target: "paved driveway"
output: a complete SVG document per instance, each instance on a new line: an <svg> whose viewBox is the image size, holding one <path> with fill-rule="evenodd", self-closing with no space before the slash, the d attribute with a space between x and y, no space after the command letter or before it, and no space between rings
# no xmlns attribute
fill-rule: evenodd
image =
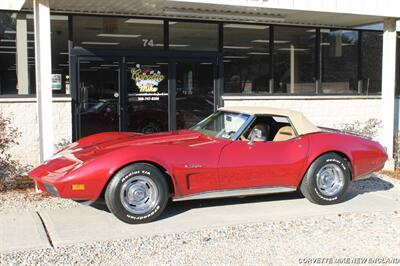
<svg viewBox="0 0 400 266"><path fill-rule="evenodd" d="M209 228L231 225L254 223L276 220L288 220L306 217L348 213L362 213L400 211L400 189L385 181L376 179L376 185L365 187L360 183L350 186L346 201L340 204L328 206L321 206L310 203L296 193L291 193L242 198L219 199L170 203L164 215L158 220L149 224L131 225L122 223L106 210L105 206L99 202L91 206L80 205L74 208L63 210L44 210L37 212L13 213L0 215L0 252L41 248L54 246L58 247L77 243L107 240L113 240L168 233L177 233L185 231L194 231Z"/></svg>

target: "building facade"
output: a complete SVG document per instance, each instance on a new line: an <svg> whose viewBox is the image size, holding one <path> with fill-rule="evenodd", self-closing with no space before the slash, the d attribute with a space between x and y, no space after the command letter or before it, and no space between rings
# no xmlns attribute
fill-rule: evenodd
<svg viewBox="0 0 400 266"><path fill-rule="evenodd" d="M120 0L116 4L109 1L68 1L29 0L25 1L5 1L0 6L0 112L11 118L22 134L19 146L14 148L15 157L25 163L35 165L52 154L54 147L97 132L110 131L136 131L145 133L188 128L221 106L238 105L262 105L300 110L318 126L339 127L345 123L365 122L370 119L382 121L377 137L393 157L393 136L398 130L398 101L395 95L399 90L399 66L399 35L396 31L396 21L400 16L400 4L396 1L348 1L332 0L310 1L265 1L257 0L207 1L203 0L151 1Z"/></svg>

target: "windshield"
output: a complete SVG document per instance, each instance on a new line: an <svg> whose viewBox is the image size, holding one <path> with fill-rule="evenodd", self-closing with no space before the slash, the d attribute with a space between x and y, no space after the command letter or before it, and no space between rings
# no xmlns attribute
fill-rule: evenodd
<svg viewBox="0 0 400 266"><path fill-rule="evenodd" d="M235 136L238 131L245 123L249 119L250 115L237 113L225 112L217 112L208 117L191 128L193 130L201 132L201 133L211 137L215 137L227 139L231 139Z"/></svg>

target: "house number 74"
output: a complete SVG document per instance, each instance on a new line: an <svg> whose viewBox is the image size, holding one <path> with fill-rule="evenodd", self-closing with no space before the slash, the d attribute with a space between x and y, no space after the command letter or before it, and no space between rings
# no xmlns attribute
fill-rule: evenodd
<svg viewBox="0 0 400 266"><path fill-rule="evenodd" d="M142 39L143 45L143 47L147 47L150 46L148 47L153 47L154 45L154 41L151 39Z"/></svg>

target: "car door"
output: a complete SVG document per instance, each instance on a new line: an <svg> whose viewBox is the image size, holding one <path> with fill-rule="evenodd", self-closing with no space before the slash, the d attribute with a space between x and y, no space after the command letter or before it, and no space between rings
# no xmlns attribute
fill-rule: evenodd
<svg viewBox="0 0 400 266"><path fill-rule="evenodd" d="M222 189L234 189L273 186L297 186L300 174L304 167L307 156L308 144L307 139L300 136L290 140L282 141L277 141L255 142L249 144L249 142L237 140L224 147L220 155L219 168L220 185Z"/></svg>

